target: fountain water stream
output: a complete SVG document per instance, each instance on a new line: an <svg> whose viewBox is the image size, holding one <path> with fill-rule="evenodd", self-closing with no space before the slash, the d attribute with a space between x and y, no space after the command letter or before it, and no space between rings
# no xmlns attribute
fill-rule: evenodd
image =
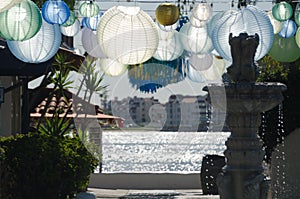
<svg viewBox="0 0 300 199"><path fill-rule="evenodd" d="M229 41L233 63L227 70L226 79L230 81L222 84L211 84L204 88L208 92L209 100L214 101L213 106L226 111L226 122L232 133L226 142L227 148L224 153L226 158L226 165L223 169L223 172L217 177L217 183L221 199L266 199L268 192L268 182L263 174L263 168L262 163L265 153L262 147L262 142L257 134L257 130L261 122L261 112L267 111L281 103L283 99L282 92L286 89L285 85L278 83L256 83L258 72L257 67L254 62L254 57L259 40L258 35L250 36L246 33L242 33L238 36L233 38L230 34Z"/></svg>

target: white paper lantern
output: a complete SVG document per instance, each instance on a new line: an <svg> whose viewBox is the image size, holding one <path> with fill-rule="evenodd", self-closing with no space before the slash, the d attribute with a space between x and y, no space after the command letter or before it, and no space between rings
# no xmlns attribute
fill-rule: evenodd
<svg viewBox="0 0 300 199"><path fill-rule="evenodd" d="M206 53L210 52L213 48L212 42L211 39L208 34L207 31L206 27L202 27L198 28L193 26L189 23L187 23L183 25L183 26L180 30L180 39L184 49L190 52L195 53Z"/></svg>
<svg viewBox="0 0 300 199"><path fill-rule="evenodd" d="M69 26L60 26L61 33L66 36L71 37L72 37L79 33L80 29L80 21L77 19L73 25Z"/></svg>
<svg viewBox="0 0 300 199"><path fill-rule="evenodd" d="M206 70L211 67L211 66L213 62L213 55L208 53L204 54L196 54L192 53L189 58L189 63L195 70L200 71Z"/></svg>
<svg viewBox="0 0 300 199"><path fill-rule="evenodd" d="M100 67L106 75L111 76L118 76L124 74L127 69L127 65L122 64L115 60L114 60L107 58L102 58L104 59L99 59L99 63Z"/></svg>
<svg viewBox="0 0 300 199"><path fill-rule="evenodd" d="M7 41L8 46L11 52L20 60L24 62L31 63L39 63L47 61L53 57L59 49L61 42L61 34L59 25L57 24L52 25L43 20L41 28L39 32L32 38L28 40L22 41Z"/></svg>
<svg viewBox="0 0 300 199"><path fill-rule="evenodd" d="M273 25L274 33L275 34L279 33L282 28L282 22L281 22L277 20L273 17L272 11L270 11L266 14L268 14L268 16L270 19L271 24Z"/></svg>
<svg viewBox="0 0 300 199"><path fill-rule="evenodd" d="M274 37L274 32L273 27L268 16L264 11L259 9L254 6L249 5L238 12L227 15L221 18L216 25L213 31L212 40L215 48L219 55L228 61L232 61L231 53L230 49L229 40L229 36L231 32L234 37L239 35L241 33L245 32L249 35L259 34L259 44L257 48L255 56L255 61L260 59L267 54L272 45Z"/></svg>
<svg viewBox="0 0 300 199"><path fill-rule="evenodd" d="M9 9L15 5L21 2L23 0L1 0L0 3L0 12L2 12Z"/></svg>
<svg viewBox="0 0 300 199"><path fill-rule="evenodd" d="M213 56L213 62L211 66L206 70L199 71L201 75L205 78L206 81L215 82L221 81L222 79L222 75L224 74L225 70L225 60L221 58L219 58L215 56Z"/></svg>
<svg viewBox="0 0 300 199"><path fill-rule="evenodd" d="M212 15L212 9L210 5L206 2L201 3L197 4L195 8L193 8L192 12L192 16L197 19L201 21L205 21L209 20Z"/></svg>
<svg viewBox="0 0 300 199"><path fill-rule="evenodd" d="M98 14L92 17L87 17L85 23L86 27L87 27L92 30L95 31L96 31L97 28L103 14L104 13L100 12Z"/></svg>
<svg viewBox="0 0 300 199"><path fill-rule="evenodd" d="M190 22L192 26L197 27L204 27L206 25L207 21L200 20L193 16L193 14L191 14L190 18Z"/></svg>
<svg viewBox="0 0 300 199"><path fill-rule="evenodd" d="M85 28L82 29L82 43L83 47L88 54L94 57L99 58L106 58L106 56L102 51L98 43L97 37L95 33L91 30L90 29L85 27Z"/></svg>
<svg viewBox="0 0 300 199"><path fill-rule="evenodd" d="M177 31L174 31L172 37L165 39L160 39L159 42L157 49L153 56L155 58L158 60L163 61L171 61L176 59L181 56L184 50L182 46L180 41L179 34ZM161 30L160 30L159 32L165 32Z"/></svg>
<svg viewBox="0 0 300 199"><path fill-rule="evenodd" d="M140 9L139 7L135 7L115 6L106 11L102 17L98 26L97 31L97 35L99 44L102 50L107 57L114 59L118 61L123 64L137 64L142 63L146 61L152 57L155 52L157 48L159 39L157 30L156 25L148 14Z"/></svg>

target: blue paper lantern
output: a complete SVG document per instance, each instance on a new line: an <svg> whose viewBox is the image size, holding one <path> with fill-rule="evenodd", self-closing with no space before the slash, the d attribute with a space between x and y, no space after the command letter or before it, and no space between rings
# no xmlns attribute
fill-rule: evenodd
<svg viewBox="0 0 300 199"><path fill-rule="evenodd" d="M81 24L82 28L85 27L87 27L87 19L89 18L85 17L83 19L82 17Z"/></svg>
<svg viewBox="0 0 300 199"><path fill-rule="evenodd" d="M103 14L104 13L100 12L95 16L86 18L86 22L85 20L86 27L94 31L96 31L101 18Z"/></svg>
<svg viewBox="0 0 300 199"><path fill-rule="evenodd" d="M49 24L43 20L43 22L39 32L32 38L28 40L24 41L7 41L8 46L13 55L23 62L32 63L39 63L47 61L53 57L59 49L61 42L61 34L60 30L59 25L55 24Z"/></svg>
<svg viewBox="0 0 300 199"><path fill-rule="evenodd" d="M26 40L31 38L39 31L42 24L42 19L39 8L37 6L33 1L25 0L20 3L3 12L0 12L0 28L1 26L0 33L1 37L7 40L14 40L21 41Z"/></svg>
<svg viewBox="0 0 300 199"><path fill-rule="evenodd" d="M42 15L44 19L47 23L54 24L64 24L68 19L70 15L70 10L68 6L64 1L60 0L49 0L45 2L42 7Z"/></svg>
<svg viewBox="0 0 300 199"><path fill-rule="evenodd" d="M267 14L265 11L261 10L254 6L249 5L239 11L223 17L218 21L213 31L212 38L213 43L214 47L220 56L229 61L232 61L230 46L228 40L231 32L233 36L237 36L241 33L245 32L249 35L259 34L259 44L254 59L258 60L267 54L272 45L274 37L274 32L273 27Z"/></svg>
<svg viewBox="0 0 300 199"><path fill-rule="evenodd" d="M282 28L280 32L279 31L278 35L284 38L288 38L294 36L297 30L297 26L295 22L292 20L287 20L282 23Z"/></svg>

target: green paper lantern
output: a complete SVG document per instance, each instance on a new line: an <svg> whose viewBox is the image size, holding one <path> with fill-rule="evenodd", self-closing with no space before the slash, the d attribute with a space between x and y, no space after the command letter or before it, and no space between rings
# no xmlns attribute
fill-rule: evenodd
<svg viewBox="0 0 300 199"><path fill-rule="evenodd" d="M284 21L290 19L293 14L293 10L292 6L288 3L284 1L281 2L276 4L275 4L272 9L272 13L274 18L279 21Z"/></svg>
<svg viewBox="0 0 300 199"><path fill-rule="evenodd" d="M63 24L61 25L65 27L73 25L76 21L76 17L74 11L70 11L70 15L67 21Z"/></svg>
<svg viewBox="0 0 300 199"><path fill-rule="evenodd" d="M273 44L268 54L270 55L270 57L277 61L282 62L293 62L300 58L300 49L297 44L296 41L295 37L286 38L280 37L280 36L276 34L274 38Z"/></svg>
<svg viewBox="0 0 300 199"><path fill-rule="evenodd" d="M36 35L36 33L40 30L42 23L42 18L39 9L35 3L29 0L25 0L20 3L5 11L0 13L0 34L4 39L9 40L23 41L31 38Z"/></svg>
<svg viewBox="0 0 300 199"><path fill-rule="evenodd" d="M299 27L300 25L300 3L297 3L294 13L294 20Z"/></svg>
<svg viewBox="0 0 300 199"><path fill-rule="evenodd" d="M296 32L295 37L296 42L299 48L300 48L300 27L299 27Z"/></svg>
<svg viewBox="0 0 300 199"><path fill-rule="evenodd" d="M95 3L92 1L88 1L90 2L85 2L80 5L79 9L79 13L84 17L91 17L96 16L99 12L99 6Z"/></svg>

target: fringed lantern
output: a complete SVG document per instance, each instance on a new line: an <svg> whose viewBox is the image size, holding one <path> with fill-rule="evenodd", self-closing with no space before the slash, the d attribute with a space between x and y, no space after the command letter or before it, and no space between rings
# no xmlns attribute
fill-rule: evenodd
<svg viewBox="0 0 300 199"><path fill-rule="evenodd" d="M99 23L97 30L97 35L99 44L102 50L107 57L114 59L118 61L123 64L137 64L142 63L146 61L152 57L155 52L157 48L159 39L156 25L148 14L143 11L138 7L115 6L106 11L102 17Z"/></svg>
<svg viewBox="0 0 300 199"><path fill-rule="evenodd" d="M273 17L272 11L270 11L267 13L269 17L274 30L274 34L277 34L281 31L282 27L282 22L281 22L277 20Z"/></svg>
<svg viewBox="0 0 300 199"><path fill-rule="evenodd" d="M180 33L180 39L184 49L190 52L195 53L206 53L210 52L213 48L212 42L211 39L208 34L207 31L206 27L202 27L198 28L193 26L189 23L187 23L181 28Z"/></svg>
<svg viewBox="0 0 300 199"><path fill-rule="evenodd" d="M160 36L161 35L164 37L160 37L159 43L157 49L153 56L155 58L158 60L163 61L171 61L176 59L181 56L184 50L182 46L180 41L179 34L177 31L174 31L172 36L170 37L164 38L165 34L164 31L160 30L158 31Z"/></svg>
<svg viewBox="0 0 300 199"><path fill-rule="evenodd" d="M166 26L170 26L176 23L179 18L179 9L175 4L171 3L161 3L156 9L155 13L156 19L161 25Z"/></svg>
<svg viewBox="0 0 300 199"><path fill-rule="evenodd" d="M196 54L192 53L189 57L189 64L197 71L201 71L206 70L211 67L211 66L213 62L213 55L208 53L204 54Z"/></svg>
<svg viewBox="0 0 300 199"><path fill-rule="evenodd" d="M273 16L276 20L280 21L284 21L290 19L293 14L293 10L292 6L288 3L284 1L277 3L273 6L272 11Z"/></svg>
<svg viewBox="0 0 300 199"><path fill-rule="evenodd" d="M261 59L263 56L267 54L272 45L274 37L274 32L273 27L268 16L264 11L259 9L254 6L249 5L238 12L233 13L225 16L220 19L216 25L213 31L212 40L215 48L219 55L228 61L232 61L230 46L228 40L231 32L233 36L237 36L241 33L245 32L249 35L253 35L258 34L259 38L259 42L254 59L257 60Z"/></svg>
<svg viewBox="0 0 300 199"><path fill-rule="evenodd" d="M87 1L89 2L83 2L79 7L79 12L81 16L86 17L91 17L96 16L99 12L99 7L97 3L96 5L96 3L92 1Z"/></svg>
<svg viewBox="0 0 300 199"><path fill-rule="evenodd" d="M68 19L70 15L70 10L68 6L64 1L60 0L49 0L45 2L42 7L42 15L45 21L51 24L64 24Z"/></svg>
<svg viewBox="0 0 300 199"><path fill-rule="evenodd" d="M172 83L176 83L184 79L182 72L182 60L178 59L171 61L159 61L153 58L142 64L130 65L128 69L128 77L129 81L133 87L142 92L149 93L153 93L157 91L157 89L161 88L168 85Z"/></svg>
<svg viewBox="0 0 300 199"><path fill-rule="evenodd" d="M297 26L295 22L292 20L287 20L282 23L282 28L280 32L277 34L282 37L287 38L294 36L297 30Z"/></svg>
<svg viewBox="0 0 300 199"><path fill-rule="evenodd" d="M69 37L73 37L77 34L78 34L81 28L80 27L80 21L78 20L76 20L74 24L73 22L73 25L65 27L66 26L60 26L61 33L64 35Z"/></svg>
<svg viewBox="0 0 300 199"><path fill-rule="evenodd" d="M127 65L122 64L115 60L114 60L107 58L101 58L103 59L99 59L99 63L100 67L106 75L111 76L119 76L123 74L124 74L127 69Z"/></svg>
<svg viewBox="0 0 300 199"><path fill-rule="evenodd" d="M275 35L274 40L272 47L269 52L270 57L274 59L275 60L282 62L293 62L300 58L300 49L297 44L295 38L296 37L285 38L278 36L280 35Z"/></svg>
<svg viewBox="0 0 300 199"><path fill-rule="evenodd" d="M92 30L92 31L96 31L101 18L103 14L104 13L100 12L95 16L86 18L86 27Z"/></svg>
<svg viewBox="0 0 300 199"><path fill-rule="evenodd" d="M0 34L4 39L9 40L23 41L31 38L40 30L42 23L42 18L39 9L36 4L31 1L27 0L23 0L22 2L17 4L4 12L0 12Z"/></svg>
<svg viewBox="0 0 300 199"><path fill-rule="evenodd" d="M106 58L106 57L102 51L98 43L97 37L95 33L91 30L87 28L83 28L82 31L82 43L83 47L88 54L94 57L99 58Z"/></svg>
<svg viewBox="0 0 300 199"><path fill-rule="evenodd" d="M70 15L67 21L61 25L65 27L73 25L76 21L76 17L74 11L70 11Z"/></svg>
<svg viewBox="0 0 300 199"><path fill-rule="evenodd" d="M15 5L21 2L23 0L1 0L0 3L0 12L1 12L5 11L9 9Z"/></svg>
<svg viewBox="0 0 300 199"><path fill-rule="evenodd" d="M28 40L24 41L7 41L8 46L10 50L13 54L15 56L20 60L24 62L31 63L39 63L47 61L55 55L59 49L61 42L61 34L60 30L59 25L55 24L53 25L49 24L43 20L43 22L39 32L32 38Z"/></svg>

